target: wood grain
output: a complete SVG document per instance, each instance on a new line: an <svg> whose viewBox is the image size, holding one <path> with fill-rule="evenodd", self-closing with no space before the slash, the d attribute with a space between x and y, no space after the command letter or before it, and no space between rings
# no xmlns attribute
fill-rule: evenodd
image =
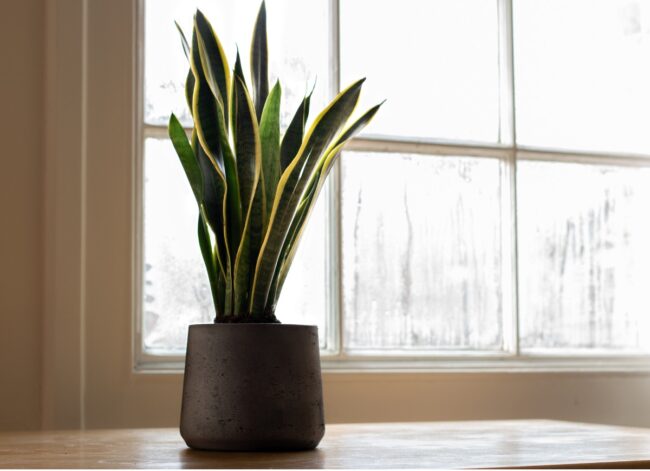
<svg viewBox="0 0 650 471"><path fill-rule="evenodd" d="M187 449L176 429L144 429L0 433L0 467L7 468L347 468L440 468L523 467L650 467L650 430L543 420L499 421L330 425L319 448L309 452L254 453L201 452Z"/></svg>

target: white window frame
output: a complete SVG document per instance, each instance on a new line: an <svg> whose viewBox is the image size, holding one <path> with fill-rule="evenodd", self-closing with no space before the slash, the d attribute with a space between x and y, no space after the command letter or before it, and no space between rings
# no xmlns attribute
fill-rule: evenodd
<svg viewBox="0 0 650 471"><path fill-rule="evenodd" d="M503 252L506 258L503 282L512 296L504 301L504 344L502 351L426 351L380 354L349 353L343 347L344 321L342 302L340 200L341 167L339 161L332 173L325 196L328 200L329 255L328 266L329 288L328 325L336 327L327 331L326 349L320 352L324 371L358 372L369 371L420 371L433 372L466 371L494 372L565 371L650 371L650 355L602 350L520 351L518 319L517 206L516 168L519 160L553 161L617 166L650 167L650 155L569 151L539 147L517 146L514 70L513 23L513 0L491 0L497 2L499 63L499 140L497 144L426 139L415 139L370 135L354 139L346 149L353 151L388 153L403 153L450 157L467 156L496 159L503 163L506 170L502 178L503 201L511 203L502 208L503 240ZM144 350L142 334L142 248L143 154L145 138L168 138L165 126L146 124L143 115L144 79L144 0L138 0L137 118L139 139L135 169L134 269L133 330L134 369L139 372L181 372L185 356L157 354ZM330 96L335 96L340 88L340 0L329 0L330 52Z"/></svg>

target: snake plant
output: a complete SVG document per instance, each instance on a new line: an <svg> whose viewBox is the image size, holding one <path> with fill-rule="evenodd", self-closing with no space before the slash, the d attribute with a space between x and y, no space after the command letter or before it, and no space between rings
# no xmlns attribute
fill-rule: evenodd
<svg viewBox="0 0 650 471"><path fill-rule="evenodd" d="M175 115L171 115L168 128L170 137L198 205L198 241L209 279L216 312L215 322L277 322L275 308L307 221L329 172L344 145L370 121L382 104L376 105L348 125L349 119L357 103L364 79L359 80L341 91L307 128L311 93L304 97L283 136L280 129L281 86L279 81L269 90L265 2L260 7L253 33L250 55L250 90L237 52L234 68L230 69L222 44L207 18L197 9L190 43L179 26L184 53L190 64L184 92L194 121L190 137Z"/></svg>

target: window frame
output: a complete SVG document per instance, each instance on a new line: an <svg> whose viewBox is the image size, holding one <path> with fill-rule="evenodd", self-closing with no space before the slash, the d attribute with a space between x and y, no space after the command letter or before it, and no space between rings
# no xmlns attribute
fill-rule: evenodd
<svg viewBox="0 0 650 471"><path fill-rule="evenodd" d="M329 242L327 263L329 300L327 325L336 327L326 331L326 349L321 351L323 370L334 372L385 372L402 371L425 372L519 372L540 371L547 372L580 371L611 372L650 371L650 354L597 350L533 350L522 352L519 345L519 289L517 225L517 186L516 177L518 161L546 161L615 166L650 167L650 155L620 153L571 151L544 147L521 146L517 144L513 28L513 0L491 0L497 2L499 93L499 122L498 141L494 143L432 139L398 138L380 135L367 135L353 139L347 147L347 151L416 154L452 158L462 156L496 159L502 164L502 217L504 269L503 347L497 351L422 350L399 353L395 351L383 354L345 351L343 340L344 330L343 301L341 269L342 263L341 202L340 198L341 162L337 162L331 174L324 195L327 200ZM157 354L144 349L142 334L143 239L142 226L144 177L143 170L144 145L147 138L167 139L165 126L146 124L144 117L144 0L138 0L136 94L137 149L135 163L134 241L133 340L134 370L138 372L179 372L183 370L184 355ZM340 91L340 0L328 0L329 8L330 98Z"/></svg>

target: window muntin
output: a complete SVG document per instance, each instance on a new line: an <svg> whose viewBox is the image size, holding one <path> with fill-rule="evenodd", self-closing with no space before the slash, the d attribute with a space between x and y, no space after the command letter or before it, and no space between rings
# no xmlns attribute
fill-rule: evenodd
<svg viewBox="0 0 650 471"><path fill-rule="evenodd" d="M372 28L373 22L360 22L364 17L346 18L345 12L358 8L357 2L342 0L322 0L314 10L310 8L295 14L319 16L312 24L318 44L305 47L302 52L286 53L290 60L271 65L272 73L283 67L296 70L281 71L280 76L290 78L282 96L290 101L298 99L312 83L314 76L304 74L305 70L318 71L317 93L321 93L321 107L333 85L339 83L337 58L340 58L341 84L354 77L357 63L369 77L364 100L371 104L373 98L388 98L388 103L394 101L399 105L387 119L397 119L394 123L377 121L370 130L372 135L356 140L344 155L340 169L333 173L331 192L321 196L318 209L313 215L279 306L279 315L284 322L305 322L320 325L322 354L341 359L370 358L382 359L403 355L415 358L470 354L474 357L484 355L493 359L495 355L512 359L550 354L556 356L564 352L572 356L578 347L581 354L607 355L624 353L635 354L648 351L649 341L641 335L634 338L632 332L635 327L644 329L643 319L635 313L608 310L605 316L609 321L596 325L609 326L625 332L620 343L602 341L608 335L590 335L592 339L600 339L588 344L581 336L585 330L585 321L558 325L548 321L548 309L539 308L539 298L543 296L540 282L533 281L541 276L536 270L532 260L539 260L540 247L547 243L539 234L559 232L556 226L536 227L539 221L530 223L527 217L539 210L547 216L554 211L552 201L544 205L545 192L534 185L525 188L523 183L536 176L526 165L532 159L536 162L567 162L582 169L584 160L594 161L612 169L628 168L614 184L620 191L626 176L634 175L635 167L650 167L650 160L625 154L575 154L544 150L549 147L562 147L626 152L632 149L642 149L637 139L632 147L601 146L597 141L593 146L578 144L563 144L554 137L538 143L528 137L526 126L533 127L534 120L526 122L526 111L520 113L520 108L530 106L521 85L525 73L519 63L524 47L512 46L512 3L508 0L481 2L476 11L483 11L473 21L486 21L479 31L493 31L494 36L477 48L485 54L476 54L469 38L461 48L465 58L475 58L479 77L463 78L464 68L451 66L438 73L437 80L450 86L450 96L455 96L459 107L449 110L455 101L444 102L444 98L434 95L429 106L421 106L424 95L418 94L417 108L428 113L420 122L398 108L404 100L403 89L405 82L399 77L393 77L382 87L373 88L371 84L378 72L371 73L372 67L379 67L377 58L370 54L364 55L364 49L371 42L358 40L356 46L351 35L363 25L364 29ZM204 289L200 275L203 270L193 231L194 223L186 224L180 221L186 216L175 214L171 208L184 206L180 202L163 206L164 197L158 197L165 185L152 184L151 178L155 173L149 170L157 159L165 160L156 171L166 173L160 180L175 178L180 186L186 185L181 176L180 165L173 171L175 159L166 140L163 124L172 102L182 112L184 105L182 94L182 84L185 78L186 63L175 37L174 29L164 25L152 27L151 23L172 23L173 19L188 19L197 5L213 18L224 43L235 41L230 31L236 29L243 36L242 53L247 54L247 29L258 5L256 1L246 2L176 2L169 0L143 0L147 11L157 13L147 16L145 32L145 59L146 67L145 93L144 158L145 163L144 214L144 254L143 307L139 325L142 330L139 342L139 356L155 362L156 354L177 355L183 353L187 323L197 321L206 322L201 305L208 299L200 295ZM422 179L437 180L435 167L456 169L456 179L463 173L459 169L468 161L482 162L476 166L485 169L474 176L479 176L479 189L469 184L461 195L461 183L456 190L456 199L478 202L481 208L468 205L457 211L477 216L483 223L478 230L490 241L471 237L462 241L467 253L482 254L481 273L470 274L469 265L455 271L446 266L443 271L454 274L453 280L441 279L452 287L465 286L435 297L426 291L426 283L418 279L422 286L409 288L425 295L412 299L407 310L409 316L399 316L397 310L404 297L399 287L408 285L403 278L387 286L385 303L370 299L370 305L360 297L355 301L354 291L357 285L348 280L354 277L355 256L354 227L354 196L346 200L346 195L355 195L355 185L374 183L377 177L371 163L382 163L400 171L390 171L394 175L407 174L410 167L419 167L412 161L428 163L420 165ZM187 313L182 317L169 304L148 297L148 283L155 280L149 257L156 253L155 244L147 250L147 244L151 244L147 231L152 238L161 233L169 233L167 250L180 251L189 269L187 278L193 281L190 301L184 300L185 306L177 310ZM424 252L423 265L392 273L396 277L405 275L406 281L433 270L438 261L454 254L432 254L432 248L418 245L409 249L400 246L401 252ZM273 15L269 14L269 34L279 27L291 30L296 22L272 17L293 14L295 4L308 3L288 0L274 5ZM638 190L644 177L633 177L634 197L621 199L618 205L623 213L638 211L649 205ZM402 175L402 181L392 182L390 189L398 188L402 191L393 201L412 200L411 193L425 195L428 190L421 184L412 188L403 181L406 177ZM459 98L464 88L485 91L485 95L473 102L480 107L481 116L473 116L470 102L464 102ZM517 124L518 143L526 145L525 151L499 144L496 135L501 134L501 142L510 143L509 124ZM620 279L629 280L634 276L643 276L643 269L619 265L614 270ZM476 307L474 319L470 318L471 309L457 309L453 315L447 314L454 297ZM380 284L371 267L366 269L367 275L358 274L359 283L365 283L375 290ZM426 212L427 208L423 205L412 209L414 213L423 214L426 222L424 233L435 226L436 218ZM447 21L454 21L454 7L444 5L454 3L450 1L432 2L438 12L447 12ZM594 186L591 190L597 193L607 186L602 179L585 176L580 184ZM391 221L400 229L393 231L401 236L408 233L408 222L406 217L394 217ZM278 51L296 41L287 37L282 40L269 38L271 49ZM376 5L378 18L392 16L389 2L381 2ZM240 20L224 29L218 18L223 17L226 10ZM401 63L402 76L408 77L408 64L418 60L405 57L401 62L389 61L392 67ZM431 51L447 55L454 41L436 39L444 45ZM627 219L627 230L638 231L636 240L641 240L645 229ZM357 229L372 237L377 228L366 222ZM369 214L368 221L379 218L377 208L363 206L363 212ZM160 256L161 250L158 246L158 272L165 264L172 273L177 270ZM156 217L169 226L153 229L149 220ZM568 282L568 289L581 294L588 288ZM533 211L526 211L531 199L542 205ZM516 95L515 91L524 98L517 97L517 115L515 120L515 108L509 105ZM375 195L374 202L387 196L374 189L368 192ZM451 204L446 193L444 203L436 209L441 212ZM516 12L520 10L527 0L514 0ZM515 58L515 81L507 79L512 72L512 58ZM635 278L632 294L643 301L643 297L633 290L641 283ZM427 68L416 63L413 70L426 74ZM436 239L436 244L443 245L451 240L448 234L446 238ZM410 87L421 91L426 84L426 80ZM482 295L465 288L477 288L482 277L485 285L477 289ZM284 113L289 114L294 110L283 100ZM558 114L573 112L555 105ZM391 261L387 259L376 263L390 268ZM390 316L376 319L367 313L381 314ZM516 13L514 32L519 31L516 20L522 14ZM626 304L617 292L618 306ZM465 115L467 126L462 126L460 115ZM175 230L186 231L183 236L173 235ZM562 328L575 330L559 334L557 330ZM151 61L163 62L155 67L148 66ZM190 303L196 303L196 308L188 314ZM177 188L179 196L184 190L189 196L189 189ZM486 66L491 61L497 72L496 79L491 66ZM546 125L546 121L535 118L540 126ZM423 3L412 1L415 10ZM600 2L605 5L614 4L615 0ZM469 143L480 140L487 142L480 145ZM427 127L430 122L438 122L439 126ZM156 29L158 33L152 36L146 32ZM173 237L181 237L183 248ZM624 254L634 250L625 245ZM387 77L385 69L380 75L382 80ZM482 190L487 197L483 199L478 197ZM151 303L156 303L160 306L153 311ZM169 75L181 71L177 79ZM449 123L443 123L445 116L451 117ZM620 134L612 142L622 142ZM411 335L414 331L421 334L423 338ZM447 178L443 178L444 184L451 188ZM371 257L367 253L362 257L357 254L358 259ZM548 331L548 335L539 335L541 330ZM495 23L487 25L487 16ZM164 36L168 44L157 40ZM519 260L514 259L514 253L519 253ZM486 55L492 58L488 62L484 60ZM624 120L631 121L633 117L626 116ZM408 32L415 35L416 27ZM512 83L517 83L517 89L513 90ZM419 137L424 141L414 140L413 136ZM588 169L578 173L590 174ZM176 290L179 284L170 283ZM368 35L379 34L369 30ZM384 134L382 138L374 138L379 134ZM170 30L163 34L161 28ZM309 54L318 49L319 54ZM373 250L363 246L368 253ZM633 247L641 247L636 241ZM440 327L442 332L433 332ZM282 34L293 34L288 30ZM565 188L566 195L572 193ZM579 329L581 334L574 338ZM174 53L178 59L171 59ZM518 232L518 240L513 237Z"/></svg>

